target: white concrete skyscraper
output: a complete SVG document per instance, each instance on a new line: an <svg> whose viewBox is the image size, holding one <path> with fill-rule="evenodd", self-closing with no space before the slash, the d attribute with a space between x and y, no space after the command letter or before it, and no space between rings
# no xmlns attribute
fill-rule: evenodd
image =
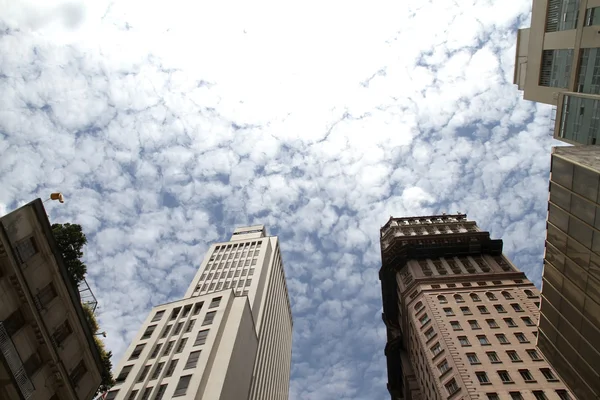
<svg viewBox="0 0 600 400"><path fill-rule="evenodd" d="M117 383L107 395L105 399L130 400L155 400L177 398L185 399L236 400L276 400L288 398L292 339L292 317L282 261L277 237L267 236L263 224L235 229L230 241L212 244L183 299L154 307L118 365L115 376Z"/></svg>

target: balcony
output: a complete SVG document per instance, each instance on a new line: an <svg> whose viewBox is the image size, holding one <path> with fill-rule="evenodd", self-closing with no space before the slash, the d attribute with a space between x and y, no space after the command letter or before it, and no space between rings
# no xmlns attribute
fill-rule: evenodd
<svg viewBox="0 0 600 400"><path fill-rule="evenodd" d="M4 326L3 322L0 321L0 350L5 360L24 399L29 399L32 395L35 389L31 381L25 371L24 366L16 349L9 335Z"/></svg>

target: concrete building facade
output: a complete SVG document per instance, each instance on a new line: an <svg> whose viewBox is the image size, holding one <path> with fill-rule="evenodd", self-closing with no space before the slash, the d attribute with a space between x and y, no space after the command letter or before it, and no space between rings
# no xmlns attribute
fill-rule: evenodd
<svg viewBox="0 0 600 400"><path fill-rule="evenodd" d="M553 138L572 144L600 144L600 0L533 0L531 27L518 31L513 82L522 90L525 99L557 106Z"/></svg>
<svg viewBox="0 0 600 400"><path fill-rule="evenodd" d="M592 146L575 146L571 147L557 147L553 149L550 182L550 190L545 254L538 345L540 349L575 395L581 399L600 399L600 393L600 314L600 151Z"/></svg>
<svg viewBox="0 0 600 400"><path fill-rule="evenodd" d="M229 241L211 245L200 267L187 290L183 299L154 307L141 327L117 368L117 384L107 395L107 399L161 400L175 398L188 399L235 400L240 399L261 400L265 399L284 400L288 398L292 339L292 318L283 265L277 237L267 236L264 225L237 228Z"/></svg>
<svg viewBox="0 0 600 400"><path fill-rule="evenodd" d="M51 227L41 200L38 199L0 218L0 400L91 400L100 384L103 365L77 289L70 281L59 250L54 240Z"/></svg>
<svg viewBox="0 0 600 400"><path fill-rule="evenodd" d="M538 290L502 253L502 240L491 240L489 233L480 230L474 221L468 221L465 214L402 218L391 218L381 230L382 267L379 273L382 287L383 319L387 329L387 343L385 349L388 372L388 387L392 400L490 399L561 400L574 398L536 346L540 298Z"/></svg>

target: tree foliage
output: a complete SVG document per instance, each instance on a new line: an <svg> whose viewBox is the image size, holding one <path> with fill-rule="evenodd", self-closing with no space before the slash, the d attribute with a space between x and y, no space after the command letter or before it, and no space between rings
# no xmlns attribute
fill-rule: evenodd
<svg viewBox="0 0 600 400"><path fill-rule="evenodd" d="M86 304L82 304L86 319L94 335L94 341L99 352L103 366L101 373L102 380L98 389L96 395L103 393L111 388L115 383L111 372L112 368L112 361L111 363L112 352L106 350L103 341L97 336L99 333L99 325L91 308Z"/></svg>
<svg viewBox="0 0 600 400"><path fill-rule="evenodd" d="M53 235L62 255L65 266L73 283L77 286L84 278L87 271L87 266L80 260L83 256L82 248L87 243L87 239L80 225L67 223L65 224L52 224Z"/></svg>

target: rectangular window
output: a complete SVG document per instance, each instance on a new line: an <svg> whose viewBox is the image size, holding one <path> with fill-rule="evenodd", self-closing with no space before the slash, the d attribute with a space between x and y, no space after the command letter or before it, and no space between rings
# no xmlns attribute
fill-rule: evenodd
<svg viewBox="0 0 600 400"><path fill-rule="evenodd" d="M154 331L157 325L152 325L148 327L144 333L141 338L142 340L149 339Z"/></svg>
<svg viewBox="0 0 600 400"><path fill-rule="evenodd" d="M593 8L588 8L586 9L585 22L585 26L587 26L600 25L600 7L591 7Z"/></svg>
<svg viewBox="0 0 600 400"><path fill-rule="evenodd" d="M141 344L136 346L129 359L129 360L138 359L145 346L145 344Z"/></svg>
<svg viewBox="0 0 600 400"><path fill-rule="evenodd" d="M153 359L157 357L160 351L162 344L161 345L160 343L155 345L150 356L150 359Z"/></svg>
<svg viewBox="0 0 600 400"><path fill-rule="evenodd" d="M495 305L494 306L497 312L502 313L506 313L506 311L502 305L497 305L499 304Z"/></svg>
<svg viewBox="0 0 600 400"><path fill-rule="evenodd" d="M486 353L490 362L493 363L501 363L501 361L497 355L497 353L493 351L492 352L488 352Z"/></svg>
<svg viewBox="0 0 600 400"><path fill-rule="evenodd" d="M247 279L246 282L246 287L249 287L251 284L251 279Z"/></svg>
<svg viewBox="0 0 600 400"><path fill-rule="evenodd" d="M127 378L130 372L133 367L133 365L127 365L129 366L124 366L123 368L115 380L116 383L120 383L124 382Z"/></svg>
<svg viewBox="0 0 600 400"><path fill-rule="evenodd" d="M453 330L457 331L458 330L462 330L462 327L461 327L459 322L457 321L451 321L450 323L453 329Z"/></svg>
<svg viewBox="0 0 600 400"><path fill-rule="evenodd" d="M55 288L52 282L46 286L40 290L41 291L37 294L37 298L42 308L46 308L46 307L57 295L56 289Z"/></svg>
<svg viewBox="0 0 600 400"><path fill-rule="evenodd" d="M207 329L208 330L203 330L198 332L196 339L194 343L194 346L205 345L209 330Z"/></svg>
<svg viewBox="0 0 600 400"><path fill-rule="evenodd" d="M441 374L443 374L450 369L449 365L446 359L439 364L438 365L438 370L439 370Z"/></svg>
<svg viewBox="0 0 600 400"><path fill-rule="evenodd" d="M190 319L192 320L188 321L187 326L185 330L186 333L191 332L191 331L193 328L196 320L194 319Z"/></svg>
<svg viewBox="0 0 600 400"><path fill-rule="evenodd" d="M194 306L193 315L197 315L199 314L201 309L203 305L203 302L199 302L201 303L196 303Z"/></svg>
<svg viewBox="0 0 600 400"><path fill-rule="evenodd" d="M144 391L141 397L140 396L140 400L148 400L150 396L151 392L153 388L154 387L147 387Z"/></svg>
<svg viewBox="0 0 600 400"><path fill-rule="evenodd" d="M531 319L530 317L522 317L522 319L526 326L535 326L535 324Z"/></svg>
<svg viewBox="0 0 600 400"><path fill-rule="evenodd" d="M529 343L529 341L523 333L515 333L515 336L520 343Z"/></svg>
<svg viewBox="0 0 600 400"><path fill-rule="evenodd" d="M513 383L512 379L507 371L498 371L498 374L500 378L503 383Z"/></svg>
<svg viewBox="0 0 600 400"><path fill-rule="evenodd" d="M520 392L510 392L511 400L523 400L523 398Z"/></svg>
<svg viewBox="0 0 600 400"><path fill-rule="evenodd" d="M425 333L426 339L429 340L433 338L436 335L434 330L433 328L429 328Z"/></svg>
<svg viewBox="0 0 600 400"><path fill-rule="evenodd" d="M459 391L459 387L455 379L451 379L445 386L447 391L449 395L451 395Z"/></svg>
<svg viewBox="0 0 600 400"><path fill-rule="evenodd" d="M62 324L58 326L53 334L53 337L57 345L60 346L67 338L73 332L68 320L65 320Z"/></svg>
<svg viewBox="0 0 600 400"><path fill-rule="evenodd" d="M486 395L488 400L500 400L499 395L498 397L497 393L487 393Z"/></svg>
<svg viewBox="0 0 600 400"><path fill-rule="evenodd" d="M170 354L171 351L174 345L175 341L173 340L171 341L169 341L165 347L163 352L163 356L166 355Z"/></svg>
<svg viewBox="0 0 600 400"><path fill-rule="evenodd" d="M34 238L30 237L17 243L15 246L15 252L19 262L24 264L28 260L38 252L38 248Z"/></svg>
<svg viewBox="0 0 600 400"><path fill-rule="evenodd" d="M504 334L496 334L496 337L500 344L508 344L510 343Z"/></svg>
<svg viewBox="0 0 600 400"><path fill-rule="evenodd" d="M178 322L174 331L174 335L178 335L181 331L183 327L184 323L185 322Z"/></svg>
<svg viewBox="0 0 600 400"><path fill-rule="evenodd" d="M560 400L572 400L571 396L570 396L566 390L556 390L556 392Z"/></svg>
<svg viewBox="0 0 600 400"><path fill-rule="evenodd" d="M173 374L177 365L178 361L178 359L174 359L170 361L168 368L165 375L167 377L171 377Z"/></svg>
<svg viewBox="0 0 600 400"><path fill-rule="evenodd" d="M166 338L168 335L172 326L173 325L167 325L164 329L162 334L161 337L162 338Z"/></svg>
<svg viewBox="0 0 600 400"><path fill-rule="evenodd" d="M212 284L211 282L209 289L210 291L214 290L216 284L214 281Z"/></svg>
<svg viewBox="0 0 600 400"><path fill-rule="evenodd" d="M435 356L441 353L442 350L440 345L441 344L437 343L435 345L431 347L431 351L433 354Z"/></svg>
<svg viewBox="0 0 600 400"><path fill-rule="evenodd" d="M9 315L7 319L3 321L3 325L9 336L13 336L19 329L24 326L25 322L24 316L21 311L18 309L13 312L13 313Z"/></svg>
<svg viewBox="0 0 600 400"><path fill-rule="evenodd" d="M463 314L464 315L472 315L472 313L469 308L470 307L460 307L461 311Z"/></svg>
<svg viewBox="0 0 600 400"><path fill-rule="evenodd" d="M489 312L485 306L477 306L478 309L481 314L489 314Z"/></svg>
<svg viewBox="0 0 600 400"><path fill-rule="evenodd" d="M542 359L536 349L529 349L527 350L526 350L532 361L541 361L544 359Z"/></svg>
<svg viewBox="0 0 600 400"><path fill-rule="evenodd" d="M216 312L217 311L211 311L206 314L204 319L202 325L203 326L211 325L213 322Z"/></svg>
<svg viewBox="0 0 600 400"><path fill-rule="evenodd" d="M120 390L113 390L109 392L108 392L104 400L114 400L116 397L119 391ZM56 397L55 395L54 397ZM50 399L52 400L52 398Z"/></svg>
<svg viewBox="0 0 600 400"><path fill-rule="evenodd" d="M173 397L176 397L185 395L191 379L192 375L185 375L187 376L183 376L180 378L175 390Z"/></svg>
<svg viewBox="0 0 600 400"><path fill-rule="evenodd" d="M158 363L151 377L151 380L154 380L158 378L163 368L165 363L163 362L159 362L161 363Z"/></svg>
<svg viewBox="0 0 600 400"><path fill-rule="evenodd" d="M545 378L550 382L556 381L558 380L551 370L548 368L542 368L540 370Z"/></svg>
<svg viewBox="0 0 600 400"><path fill-rule="evenodd" d="M513 350L509 350L511 351L507 351L507 354L510 360L514 362L518 362L522 361L519 356L517 352Z"/></svg>
<svg viewBox="0 0 600 400"><path fill-rule="evenodd" d="M253 275L255 270L254 268L250 268L249 273L248 275L251 276Z"/></svg>
<svg viewBox="0 0 600 400"><path fill-rule="evenodd" d="M181 307L176 307L178 308L173 309L170 320L175 320L179 314Z"/></svg>
<svg viewBox="0 0 600 400"><path fill-rule="evenodd" d="M238 288L241 287L245 286L244 285L244 280L242 280L244 279L240 280L238 284Z"/></svg>
<svg viewBox="0 0 600 400"><path fill-rule="evenodd" d="M70 375L70 379L73 385L74 386L78 386L78 384L83 377L86 373L87 369L82 359L77 365L71 372Z"/></svg>
<svg viewBox="0 0 600 400"><path fill-rule="evenodd" d="M186 305L183 309L183 311L182 318L188 316L191 310L192 305ZM166 385L165 386L166 388Z"/></svg>
<svg viewBox="0 0 600 400"><path fill-rule="evenodd" d="M480 344L483 345L490 345L490 343L486 336L484 335L478 335L477 338Z"/></svg>
<svg viewBox="0 0 600 400"><path fill-rule="evenodd" d="M162 311L157 311L153 317L151 321L152 322L160 321L162 318L165 312L164 310L160 310Z"/></svg>
<svg viewBox="0 0 600 400"><path fill-rule="evenodd" d="M489 384L490 382L486 372L480 371L482 372L476 372L476 375L478 380L480 384Z"/></svg>
<svg viewBox="0 0 600 400"><path fill-rule="evenodd" d="M486 321L489 327L495 329L495 328L499 328L499 326L495 320L493 319L486 319Z"/></svg>
<svg viewBox="0 0 600 400"><path fill-rule="evenodd" d="M153 398L153 400L162 400L163 397L167 387L167 384L162 384L164 385L160 385L158 389Z"/></svg>
<svg viewBox="0 0 600 400"><path fill-rule="evenodd" d="M133 390L130 394L128 398L128 400L135 400L138 393L138 390Z"/></svg>
<svg viewBox="0 0 600 400"><path fill-rule="evenodd" d="M455 315L452 309L453 308L445 308L443 309L447 317L448 316L453 316Z"/></svg>
<svg viewBox="0 0 600 400"><path fill-rule="evenodd" d="M196 367L201 353L200 349L199 351L195 351L191 353L190 354L186 363L184 369L191 369Z"/></svg>
<svg viewBox="0 0 600 400"><path fill-rule="evenodd" d="M240 272L240 270L236 270L235 273L235 277L239 277L240 275L241 270Z"/></svg>
<svg viewBox="0 0 600 400"><path fill-rule="evenodd" d="M24 362L23 366L26 373L31 379L35 373L40 367L42 363L40 357L37 352L35 352Z"/></svg>
<svg viewBox="0 0 600 400"><path fill-rule="evenodd" d="M476 320L470 320L468 321L472 330L476 330L481 329L481 328Z"/></svg>
<svg viewBox="0 0 600 400"><path fill-rule="evenodd" d="M177 348L176 350L176 354L181 353L185 347L186 344L188 339L187 338L183 338L179 343Z"/></svg>
<svg viewBox="0 0 600 400"><path fill-rule="evenodd" d="M517 325L512 318L504 318L504 320L508 327L517 327Z"/></svg>
<svg viewBox="0 0 600 400"><path fill-rule="evenodd" d="M535 381L532 375L529 370L525 369L521 369L523 370L519 370L520 375L521 375L525 382L535 382Z"/></svg>
<svg viewBox="0 0 600 400"><path fill-rule="evenodd" d="M419 320L421 324L421 325L425 325L428 321L429 323L429 318L427 314L425 314L419 318Z"/></svg>
<svg viewBox="0 0 600 400"><path fill-rule="evenodd" d="M467 353L466 355L468 360L470 364L474 365L476 364L480 364L480 362L476 354L474 353Z"/></svg>
<svg viewBox="0 0 600 400"><path fill-rule="evenodd" d="M524 311L520 305L521 304L515 303L511 303L511 305L514 310L514 311L518 312L522 312Z"/></svg>
<svg viewBox="0 0 600 400"><path fill-rule="evenodd" d="M548 400L546 396L543 391L533 391L533 394L536 400Z"/></svg>
<svg viewBox="0 0 600 400"><path fill-rule="evenodd" d="M458 338L459 342L463 347L468 346L470 346L470 343L467 337L465 336L459 336Z"/></svg>
<svg viewBox="0 0 600 400"><path fill-rule="evenodd" d="M542 55L541 67L539 81L539 85L543 86L561 88L567 88L570 79L571 71L571 66L574 54L574 49L556 49L554 50L543 50Z"/></svg>
<svg viewBox="0 0 600 400"><path fill-rule="evenodd" d="M138 378L137 382L141 382L145 379L149 372L151 367L151 365L146 365L142 370L142 371Z"/></svg>

